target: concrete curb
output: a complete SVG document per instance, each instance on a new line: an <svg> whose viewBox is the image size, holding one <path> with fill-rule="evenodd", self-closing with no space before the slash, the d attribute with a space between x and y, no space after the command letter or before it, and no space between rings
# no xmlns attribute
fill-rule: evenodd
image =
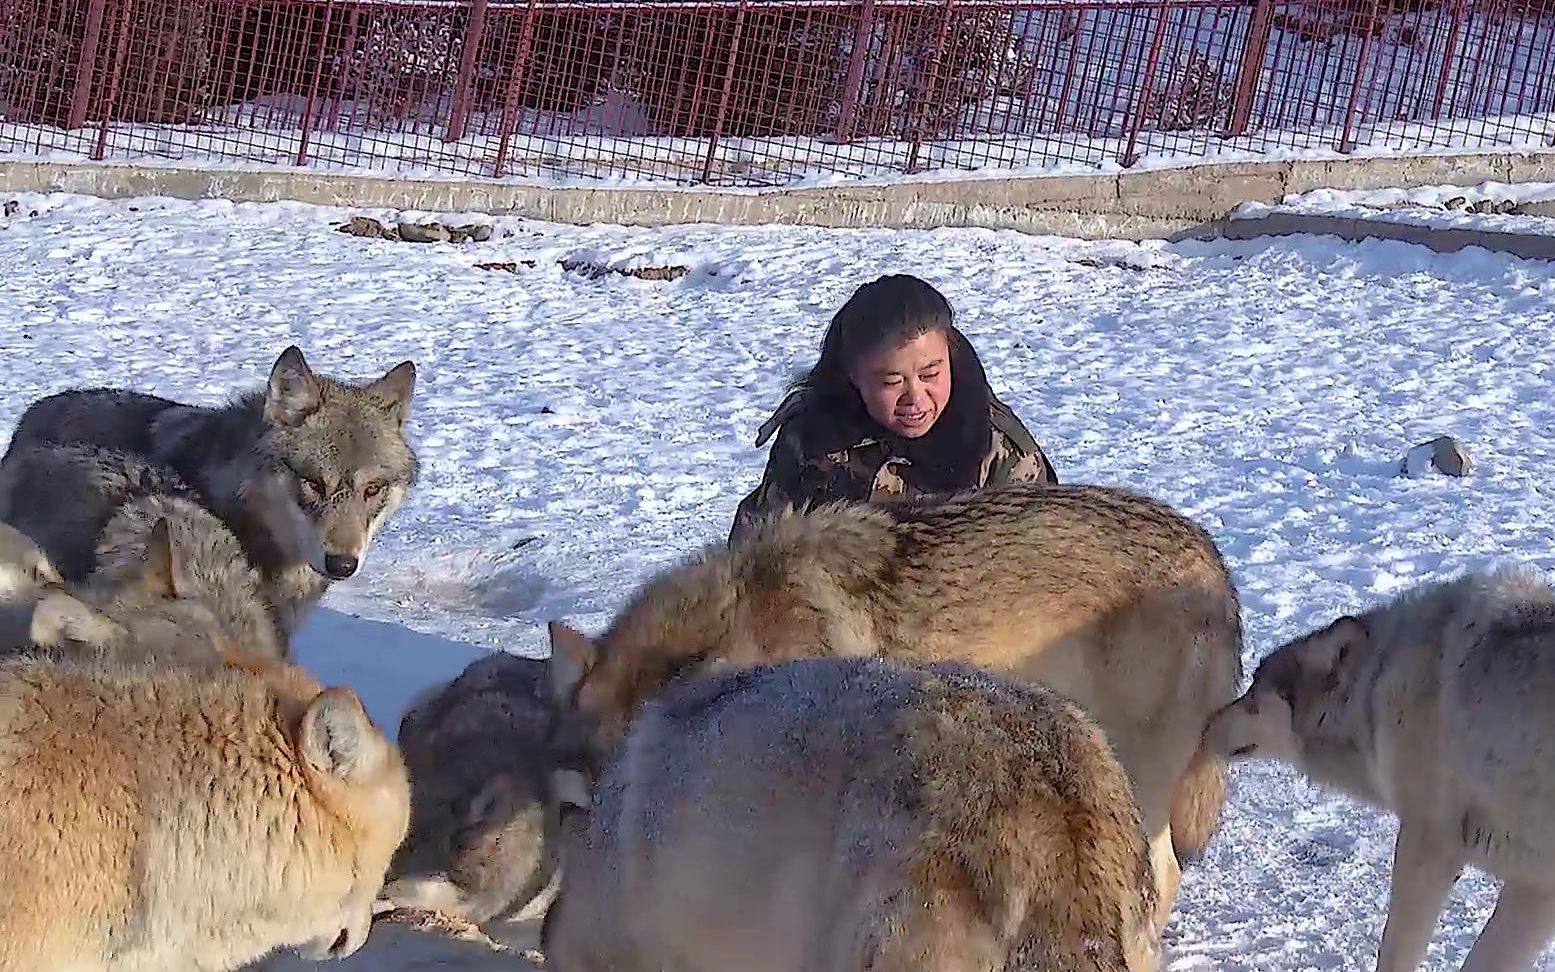
<svg viewBox="0 0 1555 972"><path fill-rule="evenodd" d="M576 188L398 178L307 171L241 171L0 159L0 192L73 192L112 198L151 196L255 202L286 200L342 207L493 213L576 224L662 225L683 223L762 224L898 228L979 227L1083 238L1169 238L1219 223L1244 202L1278 203L1285 195L1317 188L1362 189L1431 184L1472 185L1483 182L1555 181L1555 151L1391 158L1208 164L1188 168L1074 176L995 178L758 191L608 187Z"/></svg>
<svg viewBox="0 0 1555 972"><path fill-rule="evenodd" d="M1527 259L1555 261L1555 235L1524 234L1484 230L1432 227L1353 217L1277 212L1262 217L1226 220L1202 232L1190 234L1196 239L1219 238L1241 240L1298 234L1336 236L1351 242L1380 239L1420 244L1440 253L1450 253L1474 246Z"/></svg>

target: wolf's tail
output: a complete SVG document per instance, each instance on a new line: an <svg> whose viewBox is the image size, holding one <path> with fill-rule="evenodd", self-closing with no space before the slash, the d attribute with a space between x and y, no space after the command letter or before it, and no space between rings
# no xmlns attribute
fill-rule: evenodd
<svg viewBox="0 0 1555 972"><path fill-rule="evenodd" d="M1170 810L1170 823L1173 847L1180 863L1186 863L1199 859L1219 829L1228 791L1225 764L1202 742L1176 786Z"/></svg>
<svg viewBox="0 0 1555 972"><path fill-rule="evenodd" d="M1173 794L1170 815L1173 848L1181 864L1199 859L1219 829L1228 794L1228 773L1226 764L1202 738L1200 744L1178 782ZM1240 693L1243 674L1242 656L1243 637L1239 601L1233 586L1221 623L1212 626L1223 635L1217 639L1210 658L1216 673L1213 684L1208 686L1212 711L1233 703Z"/></svg>

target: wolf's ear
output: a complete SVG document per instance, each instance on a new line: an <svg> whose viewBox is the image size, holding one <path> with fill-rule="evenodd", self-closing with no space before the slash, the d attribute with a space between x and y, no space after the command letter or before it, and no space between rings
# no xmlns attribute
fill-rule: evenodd
<svg viewBox="0 0 1555 972"><path fill-rule="evenodd" d="M383 401L402 425L408 417L417 376L416 367L413 362L407 360L396 366L380 378L367 386L366 391Z"/></svg>
<svg viewBox="0 0 1555 972"><path fill-rule="evenodd" d="M42 648L65 648L74 644L98 647L109 647L123 640L128 635L124 628L96 610L65 591L54 591L45 596L34 608L30 625L29 638L33 645Z"/></svg>
<svg viewBox="0 0 1555 972"><path fill-rule="evenodd" d="M356 694L348 689L330 688L320 693L308 707L302 719L298 742L302 758L315 771L345 782L351 782L373 773L383 762L385 744L375 731Z"/></svg>
<svg viewBox="0 0 1555 972"><path fill-rule="evenodd" d="M177 578L179 570L178 553L170 535L170 528L165 518L158 518L146 540L144 568L141 577L142 584L151 594L168 599L175 599L179 596Z"/></svg>
<svg viewBox="0 0 1555 972"><path fill-rule="evenodd" d="M1333 675L1352 655L1365 648L1369 639L1369 632L1364 622L1347 614L1337 619L1308 642L1305 658L1306 663L1311 669Z"/></svg>
<svg viewBox="0 0 1555 972"><path fill-rule="evenodd" d="M575 692L599 657L597 646L585 635L561 622L553 621L548 624L551 647L551 655L547 665L554 701L560 708L570 707Z"/></svg>
<svg viewBox="0 0 1555 972"><path fill-rule="evenodd" d="M299 348L293 344L283 351L276 361L270 374L265 396L263 412L265 420L276 425L295 426L318 408L321 403L321 387Z"/></svg>

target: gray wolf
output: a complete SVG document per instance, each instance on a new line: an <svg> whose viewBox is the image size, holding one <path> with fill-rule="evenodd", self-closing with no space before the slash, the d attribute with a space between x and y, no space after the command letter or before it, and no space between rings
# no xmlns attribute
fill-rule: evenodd
<svg viewBox="0 0 1555 972"><path fill-rule="evenodd" d="M392 865L379 908L429 909L477 924L494 919L531 920L544 908L554 890L554 858L546 839L546 789L550 766L544 754L551 716L544 661L499 653L472 663L458 678L430 690L409 706L399 726L399 744L412 778L411 830Z"/></svg>
<svg viewBox="0 0 1555 972"><path fill-rule="evenodd" d="M97 588L117 588L143 573L149 556L166 555L167 597L188 599L205 606L223 625L228 638L252 652L278 658L286 656L289 646L271 606L270 594L239 542L222 521L199 504L195 495L172 470L157 466L134 455L93 446L44 444L11 448L0 468L0 515L44 545L51 561L68 565L62 573L70 580ZM167 546L148 551L147 540L160 520L170 534Z"/></svg>
<svg viewBox="0 0 1555 972"><path fill-rule="evenodd" d="M567 972L685 969L792 970L1138 972L1158 966L1149 853L1126 777L1098 727L1075 705L1040 686L1013 682L960 664L902 668L875 659L811 659L681 681L647 704L590 795L592 806L563 818L562 885L541 932L548 966Z"/></svg>
<svg viewBox="0 0 1555 972"><path fill-rule="evenodd" d="M231 643L218 620L203 603L178 596L173 570L175 557L166 521L158 521L147 533L140 562L122 561L113 580L85 586L67 585L40 549L26 535L0 522L0 656L22 653L73 659L120 662L158 661L173 664L219 664L230 652Z"/></svg>
<svg viewBox="0 0 1555 972"><path fill-rule="evenodd" d="M172 968L219 972L235 968L281 946L299 946L315 958L350 955L364 942L386 867L408 824L409 789L403 762L346 689L323 690L289 665L269 676L231 667L217 672L25 660L0 665L0 861L0 969L33 972L159 972Z"/></svg>
<svg viewBox="0 0 1555 972"><path fill-rule="evenodd" d="M607 751L622 734L634 706L681 674L811 656L878 656L905 663L958 660L1048 685L1078 702L1099 721L1130 778L1154 850L1163 924L1177 885L1179 860L1200 852L1217 828L1225 796L1224 766L1201 742L1207 718L1236 697L1241 677L1239 605L1228 570L1208 533L1163 504L1128 491L1098 486L1021 484L990 488L937 503L826 504L803 516L786 513L764 521L733 550L718 545L643 584L596 643L561 625L552 625L553 666L563 687L555 745L586 760Z"/></svg>
<svg viewBox="0 0 1555 972"><path fill-rule="evenodd" d="M1 468L17 450L46 443L83 444L133 454L173 471L234 534L270 590L281 629L288 638L331 583L356 574L375 535L403 501L419 475L418 459L404 435L417 373L413 362L403 362L372 382L354 385L313 372L297 347L288 347L274 363L266 387L222 407L193 406L130 390L101 388L68 390L36 401L21 416Z"/></svg>
<svg viewBox="0 0 1555 972"><path fill-rule="evenodd" d="M1555 590L1529 571L1506 567L1415 587L1390 602L1346 616L1277 648L1261 662L1246 693L1212 720L1205 739L1233 759L1271 758L1287 763L1315 780L1398 817L1390 903L1377 966L1379 972L1409 972L1419 966L1451 888L1465 866L1475 866L1504 881L1495 910L1463 963L1464 972L1508 972L1527 968L1555 932L1555 762Z"/></svg>

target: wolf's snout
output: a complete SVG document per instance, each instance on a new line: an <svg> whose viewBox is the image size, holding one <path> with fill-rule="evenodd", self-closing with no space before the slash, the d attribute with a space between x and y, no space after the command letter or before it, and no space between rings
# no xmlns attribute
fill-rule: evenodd
<svg viewBox="0 0 1555 972"><path fill-rule="evenodd" d="M326 554L325 559L325 569L328 576L334 580L344 580L354 575L359 567L359 559L355 556L339 554Z"/></svg>

